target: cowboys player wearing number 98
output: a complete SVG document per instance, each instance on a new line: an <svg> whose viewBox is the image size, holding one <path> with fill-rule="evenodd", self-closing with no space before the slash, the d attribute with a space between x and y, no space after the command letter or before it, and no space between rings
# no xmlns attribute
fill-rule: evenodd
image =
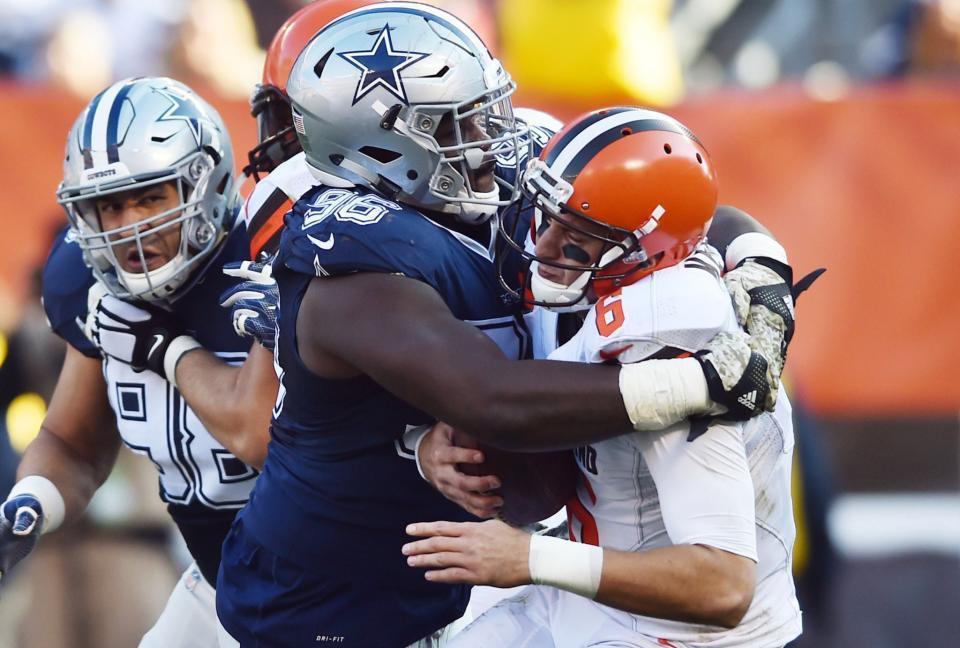
<svg viewBox="0 0 960 648"><path fill-rule="evenodd" d="M138 78L121 81L98 93L80 115L68 134L63 180L57 193L72 226L55 244L43 272L43 299L50 326L69 346L47 416L35 441L26 449L18 471L19 480L7 498L0 521L0 568L4 573L31 551L39 536L80 515L113 466L121 442L155 464L160 474L160 492L195 561L184 573L156 624L142 639L140 647L211 646L218 642L213 589L224 536L258 475L215 439L179 392L173 373L180 358L200 343L228 362L244 360L250 343L235 336L229 315L217 306L217 296L235 282L220 272L223 263L245 258L249 245L243 226L235 227L238 202L232 146L219 114L185 85L168 78ZM85 336L89 294L101 315L96 344ZM120 298L139 303L153 318L142 318Z"/></svg>

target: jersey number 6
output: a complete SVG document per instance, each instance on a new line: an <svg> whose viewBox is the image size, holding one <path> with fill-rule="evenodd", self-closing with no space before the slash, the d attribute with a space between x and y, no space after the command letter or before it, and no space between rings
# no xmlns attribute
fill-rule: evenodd
<svg viewBox="0 0 960 648"><path fill-rule="evenodd" d="M602 336L607 337L611 335L619 329L625 321L625 317L621 300L621 290L617 290L604 297L597 303L596 310L596 325L599 332Z"/></svg>

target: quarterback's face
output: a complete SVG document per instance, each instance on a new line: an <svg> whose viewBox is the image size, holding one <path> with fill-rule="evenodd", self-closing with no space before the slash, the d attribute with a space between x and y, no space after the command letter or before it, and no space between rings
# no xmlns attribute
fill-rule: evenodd
<svg viewBox="0 0 960 648"><path fill-rule="evenodd" d="M96 199L95 206L103 232L113 231L110 237L113 242L139 234L143 255L142 259L136 240L114 243L113 249L122 270L132 273L142 273L148 270L155 270L173 259L179 251L181 231L180 225L162 226L179 216L180 198L176 183L172 181L113 194ZM138 227L133 226L169 210L169 215Z"/></svg>
<svg viewBox="0 0 960 648"><path fill-rule="evenodd" d="M604 242L570 226L573 217L565 213L551 216L544 216L536 237L535 255L541 262L537 267L537 272L545 279L566 286L572 284L583 271L558 268L547 264L551 263L579 266L588 266L596 264L603 251ZM577 227L583 230L590 227L589 223L577 223Z"/></svg>

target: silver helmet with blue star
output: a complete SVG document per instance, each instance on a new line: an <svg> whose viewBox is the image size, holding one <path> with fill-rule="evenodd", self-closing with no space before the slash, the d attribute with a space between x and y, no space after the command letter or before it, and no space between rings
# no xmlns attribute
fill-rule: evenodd
<svg viewBox="0 0 960 648"><path fill-rule="evenodd" d="M234 222L239 201L234 174L233 152L228 132L219 114L187 86L167 77L127 79L113 84L94 97L75 122L68 135L62 180L57 193L58 201L64 206L86 261L98 279L116 296L150 301L171 300L218 247ZM124 192L143 189L171 182L180 196L176 205L141 221L105 230L97 205ZM150 270L150 241L179 227L179 247L167 262ZM123 250L135 260L138 271L125 270L117 252Z"/></svg>
<svg viewBox="0 0 960 648"><path fill-rule="evenodd" d="M299 56L286 85L292 104L294 126L309 164L320 180L329 182L329 176L372 188L388 197L427 210L452 214L467 222L482 222L519 196L516 180L506 181L494 174L495 164L517 166L524 128L514 117L511 100L516 84L468 25L447 12L417 2L379 3L348 13L321 29ZM512 179L520 175L516 172L502 174Z"/></svg>

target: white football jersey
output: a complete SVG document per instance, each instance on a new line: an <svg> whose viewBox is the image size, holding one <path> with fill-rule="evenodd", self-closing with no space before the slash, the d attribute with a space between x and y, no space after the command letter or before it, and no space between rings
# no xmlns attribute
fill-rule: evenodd
<svg viewBox="0 0 960 648"><path fill-rule="evenodd" d="M781 646L800 633L800 614L791 573L792 549L795 535L790 488L793 434L789 401L782 392L776 413L762 415L746 423L681 423L658 433L637 432L580 448L575 452L583 476L576 497L568 506L571 539L625 551L639 551L680 544L706 544L758 561L757 586L751 607L738 627L731 630L640 616L601 606L616 622L656 641L662 638L691 646ZM552 360L633 363L650 357L669 358L702 349L715 334L737 327L730 299L721 279L722 259L712 247L702 245L691 257L676 266L655 273L604 298L588 310L582 329L568 342L549 355ZM540 318L540 339L551 318Z"/></svg>
<svg viewBox="0 0 960 648"><path fill-rule="evenodd" d="M197 503L212 509L238 509L246 503L258 473L238 459L213 438L177 390L168 381L151 371L136 372L128 365L106 356L103 361L103 371L110 405L115 412L118 431L125 445L135 452L145 456L155 465L159 473L161 497L165 502L182 505ZM246 356L243 351L217 355L227 362L240 365Z"/></svg>

